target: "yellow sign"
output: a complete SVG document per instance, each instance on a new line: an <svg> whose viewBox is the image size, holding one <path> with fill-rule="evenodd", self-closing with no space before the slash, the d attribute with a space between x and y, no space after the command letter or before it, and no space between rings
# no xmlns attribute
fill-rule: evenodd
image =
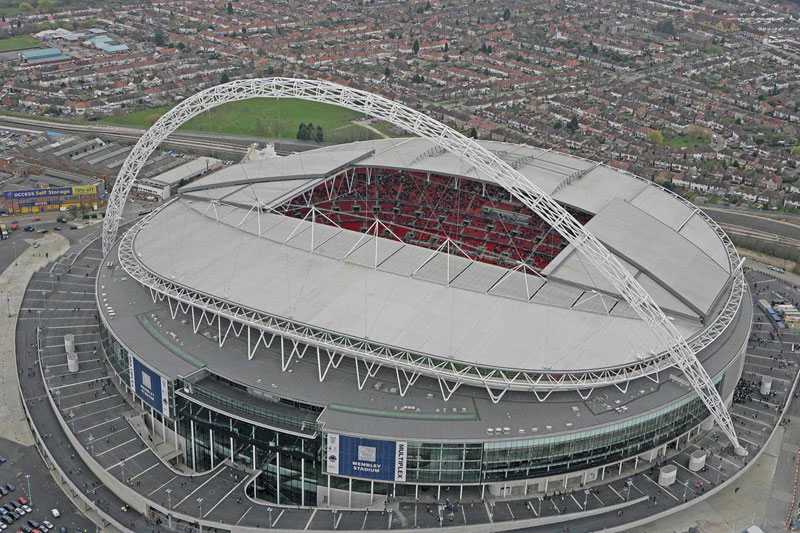
<svg viewBox="0 0 800 533"><path fill-rule="evenodd" d="M97 190L97 185L86 185L82 186L72 186L72 196L85 195L92 195L96 194Z"/></svg>

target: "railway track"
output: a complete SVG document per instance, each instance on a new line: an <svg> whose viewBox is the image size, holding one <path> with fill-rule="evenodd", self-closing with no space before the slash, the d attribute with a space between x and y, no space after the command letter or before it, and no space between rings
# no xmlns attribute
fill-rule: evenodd
<svg viewBox="0 0 800 533"><path fill-rule="evenodd" d="M72 133L84 135L95 135L111 139L117 139L135 142L144 133L145 129L95 124L80 124L74 125L66 123L16 117L0 116L0 129L20 130L35 133L50 131L61 133ZM175 132L164 142L172 146L202 151L228 152L234 154L246 154L249 145L254 142L258 142L258 138L250 138L244 137L240 139L215 136L211 134ZM281 155L285 155L295 151L303 151L315 146L289 142L276 142L276 152Z"/></svg>

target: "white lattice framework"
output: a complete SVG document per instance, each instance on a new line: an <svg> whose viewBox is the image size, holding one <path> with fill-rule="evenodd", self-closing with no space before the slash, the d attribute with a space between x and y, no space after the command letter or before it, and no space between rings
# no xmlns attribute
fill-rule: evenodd
<svg viewBox="0 0 800 533"><path fill-rule="evenodd" d="M125 202L139 172L148 158L161 142L185 122L206 111L225 103L256 98L294 98L337 105L383 120L429 140L437 146L458 156L485 176L503 187L545 221L566 240L608 280L649 328L663 346L668 347L666 353L669 363L680 369L736 449L742 451L731 418L717 389L690 346L652 298L613 254L550 196L512 167L469 138L418 111L380 96L325 81L281 78L239 80L207 89L183 101L160 118L139 140L124 162L108 202L107 213L103 228L103 252L108 253L113 246ZM371 374L378 362L373 359L365 372ZM307 334L314 345L313 332L296 333L302 338ZM741 273L733 272L735 278Z"/></svg>

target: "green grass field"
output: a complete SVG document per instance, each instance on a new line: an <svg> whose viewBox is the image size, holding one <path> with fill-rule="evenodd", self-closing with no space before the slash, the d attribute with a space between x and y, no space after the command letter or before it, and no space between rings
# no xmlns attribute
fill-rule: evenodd
<svg viewBox="0 0 800 533"><path fill-rule="evenodd" d="M0 52L10 51L29 48L37 47L40 45L40 41L31 36L19 36L4 39L0 39Z"/></svg>
<svg viewBox="0 0 800 533"><path fill-rule="evenodd" d="M351 123L353 119L363 117L359 113L337 106L294 99L254 99L245 101L228 103L206 112L184 124L180 129L184 130L278 138L296 138L300 123L311 123L322 126L324 134L324 141L341 143L379 138L375 133ZM149 127L162 115L169 110L169 106L137 111L104 119L105 123L126 126Z"/></svg>
<svg viewBox="0 0 800 533"><path fill-rule="evenodd" d="M700 147L706 146L710 143L708 141L699 139L692 139L688 137L683 135L679 135L670 139L664 139L661 145L679 148Z"/></svg>

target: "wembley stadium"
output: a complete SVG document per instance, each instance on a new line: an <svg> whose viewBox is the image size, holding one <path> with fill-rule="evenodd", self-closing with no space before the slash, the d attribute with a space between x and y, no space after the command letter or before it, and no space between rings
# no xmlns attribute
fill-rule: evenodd
<svg viewBox="0 0 800 533"><path fill-rule="evenodd" d="M136 161L126 162L109 204L104 237L105 259L95 282L104 352L124 389L145 407L176 451L175 462L200 473L228 460L260 472L248 490L251 497L281 505L362 507L386 497L515 495L581 487L631 468L646 468L717 426L739 455L748 452L736 439L727 410L742 372L753 313L737 252L720 227L689 202L650 182L602 164L527 145L468 140L400 105L339 92L332 101L330 85L293 86L290 96L336 102L400 124L417 136L328 146L280 157L264 157L230 166L183 187L178 195L117 236L118 215L136 172ZM140 165L172 126L166 116L141 141ZM239 86L235 98L258 96Z"/></svg>

